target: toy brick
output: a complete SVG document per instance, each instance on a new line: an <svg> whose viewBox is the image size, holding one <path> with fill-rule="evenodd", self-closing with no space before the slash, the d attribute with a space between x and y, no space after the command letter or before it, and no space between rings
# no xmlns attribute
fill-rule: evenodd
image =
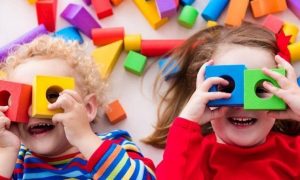
<svg viewBox="0 0 300 180"><path fill-rule="evenodd" d="M69 77L49 76L43 76L37 75L39 76L35 76L33 83L33 88L32 109L32 117L39 118L51 118L54 114L63 112L63 109L50 110L49 111L48 106L50 103L54 103L57 99L59 95L59 93L66 89L74 89L75 87L75 83L74 79Z"/></svg>
<svg viewBox="0 0 300 180"><path fill-rule="evenodd" d="M261 24L265 27L272 31L272 32L276 34L277 33L280 31L283 25L283 21L279 18L276 16L272 15L268 15L265 19L263 23Z"/></svg>
<svg viewBox="0 0 300 180"><path fill-rule="evenodd" d="M290 43L294 43L296 40L299 30L297 25L292 23L285 22L282 29L283 29L284 34L287 36L291 36L290 41Z"/></svg>
<svg viewBox="0 0 300 180"><path fill-rule="evenodd" d="M169 52L175 48L178 47L183 44L185 40L142 40L141 45L141 54L146 55L144 56L151 57L160 56L165 54Z"/></svg>
<svg viewBox="0 0 300 180"><path fill-rule="evenodd" d="M122 106L118 100L116 100L114 101L108 105L108 107L106 111L106 115L110 123L115 124L125 119L126 119L127 116L125 111L124 110Z"/></svg>
<svg viewBox="0 0 300 180"><path fill-rule="evenodd" d="M249 3L251 3L251 7L253 15L253 16L257 18L258 17L264 16L269 14L283 11L287 9L287 7L286 0L271 0L273 1L267 0L253 0Z"/></svg>
<svg viewBox="0 0 300 180"><path fill-rule="evenodd" d="M134 2L139 9L150 24L154 29L157 29L167 22L168 18L160 18L160 16L156 7L156 5L155 0L147 0L149 1L141 0L134 0Z"/></svg>
<svg viewBox="0 0 300 180"><path fill-rule="evenodd" d="M293 62L298 61L300 60L300 42L296 42L298 43L295 43L288 45L288 49L291 57L291 61Z"/></svg>
<svg viewBox="0 0 300 180"><path fill-rule="evenodd" d="M170 79L176 75L180 70L180 68L177 64L176 61L174 61L169 58L162 58L158 60L159 69L160 69L162 75L166 81Z"/></svg>
<svg viewBox="0 0 300 180"><path fill-rule="evenodd" d="M229 0L210 0L209 2L201 14L202 17L207 21L209 20L216 21L220 16L228 4L229 2Z"/></svg>
<svg viewBox="0 0 300 180"><path fill-rule="evenodd" d="M98 69L100 73L101 77L101 78L105 79L109 76L119 57L122 50L123 45L123 41L121 40L120 40L113 43L97 48L92 52L92 56L96 62L96 63L99 67Z"/></svg>
<svg viewBox="0 0 300 180"><path fill-rule="evenodd" d="M83 39L80 34L76 27L71 26L69 27L68 27L61 29L53 34L57 37L60 37L66 40L67 41L77 41L81 44L83 43Z"/></svg>
<svg viewBox="0 0 300 180"><path fill-rule="evenodd" d="M55 31L56 23L57 2L57 0L38 0L36 3L36 9L38 22L39 26L40 24L44 24L47 30L51 32L53 32Z"/></svg>
<svg viewBox="0 0 300 180"><path fill-rule="evenodd" d="M136 51L140 51L141 47L141 35L139 34L135 35L126 35L124 39L124 47L126 51L130 51L131 50Z"/></svg>
<svg viewBox="0 0 300 180"><path fill-rule="evenodd" d="M124 38L124 28L122 27L117 27L113 28L98 28L92 29L92 37L94 45L98 46L102 46L119 40L123 40Z"/></svg>
<svg viewBox="0 0 300 180"><path fill-rule="evenodd" d="M31 30L15 40L11 42L3 47L0 48L0 62L4 61L4 60L7 56L9 52L9 51L13 50L16 46L27 43L31 42L34 39L39 36L44 34L48 34L48 32L45 27L44 25L39 25L39 26Z"/></svg>
<svg viewBox="0 0 300 180"><path fill-rule="evenodd" d="M231 0L228 7L227 14L225 19L225 23L226 25L235 26L240 26L246 14L247 9L249 2L249 0Z"/></svg>
<svg viewBox="0 0 300 180"><path fill-rule="evenodd" d="M63 11L61 14L61 16L71 24L76 27L82 32L90 38L91 38L91 30L94 28L101 28L101 27L97 22L89 13L83 6L76 4L69 4Z"/></svg>
<svg viewBox="0 0 300 180"><path fill-rule="evenodd" d="M124 68L128 71L140 76L143 72L147 61L147 58L144 56L138 53L133 51L129 51L129 52L124 62Z"/></svg>
<svg viewBox="0 0 300 180"><path fill-rule="evenodd" d="M115 6L117 6L122 3L123 0L110 0L111 4Z"/></svg>
<svg viewBox="0 0 300 180"><path fill-rule="evenodd" d="M209 21L211 20L207 21L207 22L206 26L209 27L217 26L219 24L215 21Z"/></svg>
<svg viewBox="0 0 300 180"><path fill-rule="evenodd" d="M187 5L185 6L184 6L178 18L178 20L179 24L187 28L192 28L194 25L197 19L199 13L198 13L197 9L194 8L194 7Z"/></svg>
<svg viewBox="0 0 300 180"><path fill-rule="evenodd" d="M94 8L96 12L97 16L99 19L104 18L108 16L113 15L112 6L110 3L110 0L92 0L92 5Z"/></svg>
<svg viewBox="0 0 300 180"><path fill-rule="evenodd" d="M26 0L31 4L35 4L37 0Z"/></svg>
<svg viewBox="0 0 300 180"><path fill-rule="evenodd" d="M257 96L256 91L257 87L264 81L267 81L278 87L279 87L276 81L270 77L265 75L262 71L261 69L252 69L250 70L246 70L244 73L244 92L245 90L244 97L244 109L251 110L282 110L286 109L286 105L284 101L278 97L274 95L271 97L266 98L262 98ZM283 69L273 69L273 71L277 72L283 75L286 75L286 71Z"/></svg>
<svg viewBox="0 0 300 180"><path fill-rule="evenodd" d="M174 1L175 0L156 0L156 5L161 18L170 17L171 17L176 14L177 10L177 7Z"/></svg>
<svg viewBox="0 0 300 180"><path fill-rule="evenodd" d="M180 0L180 4L182 4L184 6L188 5L192 5L195 1L196 0Z"/></svg>
<svg viewBox="0 0 300 180"><path fill-rule="evenodd" d="M300 4L299 0L287 0L287 5L290 10L299 18L300 18Z"/></svg>
<svg viewBox="0 0 300 180"><path fill-rule="evenodd" d="M29 85L12 82L1 80L0 81L0 106L9 106L8 110L4 113L10 120L14 122L18 122L27 123L29 119L28 112L28 110L31 104L32 87Z"/></svg>
<svg viewBox="0 0 300 180"><path fill-rule="evenodd" d="M90 4L91 6L91 0L83 0L84 3L89 6Z"/></svg>
<svg viewBox="0 0 300 180"><path fill-rule="evenodd" d="M297 81L298 86L300 86L300 76L299 78L298 76Z"/></svg>
<svg viewBox="0 0 300 180"><path fill-rule="evenodd" d="M231 93L231 97L227 99L220 99L209 101L207 105L212 107L225 106L242 106L244 102L244 70L246 69L245 65L217 65L213 66L207 66L205 72L205 79L212 77L221 77L229 81L229 83L228 87L224 87L225 91ZM208 91L213 92L219 91L217 85L215 85Z"/></svg>

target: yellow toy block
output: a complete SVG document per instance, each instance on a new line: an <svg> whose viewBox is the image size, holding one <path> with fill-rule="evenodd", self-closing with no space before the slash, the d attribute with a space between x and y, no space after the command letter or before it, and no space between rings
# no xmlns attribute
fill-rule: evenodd
<svg viewBox="0 0 300 180"><path fill-rule="evenodd" d="M74 89L75 87L75 82L73 78L69 77L47 76L42 76L38 75L34 79L32 90L33 94L32 99L32 117L39 118L51 118L54 114L63 112L63 110L62 109L52 110L48 110L48 104L52 103L56 101L59 95L59 93L66 89Z"/></svg>
<svg viewBox="0 0 300 180"><path fill-rule="evenodd" d="M294 43L296 40L296 38L298 34L299 30L296 24L285 22L283 26L283 31L286 36L292 35L291 36L290 43Z"/></svg>
<svg viewBox="0 0 300 180"><path fill-rule="evenodd" d="M300 42L296 42L298 43L295 43L288 45L288 49L290 53L291 59L292 62L296 61L300 61Z"/></svg>
<svg viewBox="0 0 300 180"><path fill-rule="evenodd" d="M122 50L123 44L123 40L120 40L113 43L100 47L96 49L92 52L92 56L96 62L97 65L99 66L98 69L100 73L101 78L106 79L110 74L119 57Z"/></svg>
<svg viewBox="0 0 300 180"><path fill-rule="evenodd" d="M167 22L168 19L166 18L161 19L157 9L155 0L134 0L134 2L136 5L153 28L156 29L158 28Z"/></svg>
<svg viewBox="0 0 300 180"><path fill-rule="evenodd" d="M215 21L209 21L211 20L207 21L207 25L205 26L209 27L212 27L217 25L219 24Z"/></svg>
<svg viewBox="0 0 300 180"><path fill-rule="evenodd" d="M31 4L35 4L37 0L26 0Z"/></svg>
<svg viewBox="0 0 300 180"><path fill-rule="evenodd" d="M131 50L136 51L140 51L141 47L141 35L139 34L137 35L126 35L124 39L124 46L126 51L130 51Z"/></svg>

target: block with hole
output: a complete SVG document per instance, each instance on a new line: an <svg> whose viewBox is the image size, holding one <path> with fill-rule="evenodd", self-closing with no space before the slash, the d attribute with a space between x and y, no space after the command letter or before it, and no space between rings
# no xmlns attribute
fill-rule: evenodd
<svg viewBox="0 0 300 180"><path fill-rule="evenodd" d="M187 5L185 6L184 6L178 18L178 21L180 25L187 28L191 28L195 25L198 15L199 14L197 9L191 6Z"/></svg>
<svg viewBox="0 0 300 180"><path fill-rule="evenodd" d="M229 2L229 0L210 0L204 10L202 11L201 16L207 21L211 20L213 21L217 21L220 16L224 10L227 6Z"/></svg>
<svg viewBox="0 0 300 180"><path fill-rule="evenodd" d="M129 52L126 58L125 59L124 64L124 68L128 71L136 75L141 76L143 74L145 66L146 66L147 61L147 57L142 55L142 54L132 51L129 51Z"/></svg>
<svg viewBox="0 0 300 180"><path fill-rule="evenodd" d="M115 124L125 119L126 119L127 116L125 111L121 104L120 104L119 100L116 100L110 103L109 104L107 109L105 113L108 119L111 124Z"/></svg>
<svg viewBox="0 0 300 180"><path fill-rule="evenodd" d="M54 33L54 36L57 37L63 38L64 40L69 41L78 41L79 44L82 44L83 43L83 39L78 30L76 27L71 26L69 27L63 28Z"/></svg>
<svg viewBox="0 0 300 180"><path fill-rule="evenodd" d="M124 39L124 47L126 51L131 51L129 50L136 51L140 51L141 49L141 44L142 38L140 34L136 34L134 35L126 35Z"/></svg>
<svg viewBox="0 0 300 180"><path fill-rule="evenodd" d="M119 40L123 40L125 32L123 27L114 27L110 28L96 28L92 29L92 37L94 45L99 46L101 46L109 44Z"/></svg>

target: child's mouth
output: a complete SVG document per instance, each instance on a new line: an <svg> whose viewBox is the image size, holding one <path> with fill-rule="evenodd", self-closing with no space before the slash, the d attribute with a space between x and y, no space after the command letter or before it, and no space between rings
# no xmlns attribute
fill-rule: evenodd
<svg viewBox="0 0 300 180"><path fill-rule="evenodd" d="M53 124L44 122L39 122L41 123L36 123L31 125L28 127L28 131L31 135L35 135L44 133L50 131L56 127Z"/></svg>
<svg viewBox="0 0 300 180"><path fill-rule="evenodd" d="M256 124L254 123L258 120L256 118L244 117L231 117L229 118L228 118L231 124L235 125L233 126L244 127L250 126L254 124Z"/></svg>

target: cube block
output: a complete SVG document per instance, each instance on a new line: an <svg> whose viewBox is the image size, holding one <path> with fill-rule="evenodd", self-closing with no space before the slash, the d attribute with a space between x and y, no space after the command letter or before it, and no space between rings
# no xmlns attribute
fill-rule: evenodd
<svg viewBox="0 0 300 180"><path fill-rule="evenodd" d="M118 100L116 100L114 101L108 105L108 109L106 111L106 115L110 123L115 124L125 119L126 119L127 116L125 111L124 110L122 106Z"/></svg>
<svg viewBox="0 0 300 180"><path fill-rule="evenodd" d="M128 71L140 76L143 72L147 61L147 58L141 54L138 53L133 51L129 51L129 52L124 62L124 68Z"/></svg>

